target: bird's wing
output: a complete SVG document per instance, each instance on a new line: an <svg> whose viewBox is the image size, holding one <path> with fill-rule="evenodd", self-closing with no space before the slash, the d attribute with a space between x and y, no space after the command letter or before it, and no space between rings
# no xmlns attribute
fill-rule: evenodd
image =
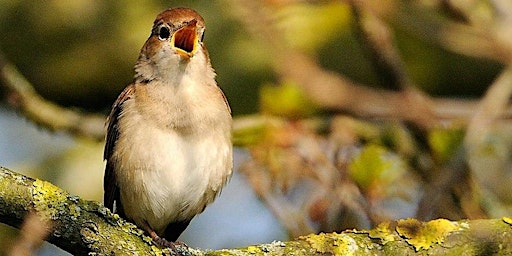
<svg viewBox="0 0 512 256"><path fill-rule="evenodd" d="M119 198L119 189L117 185L115 169L116 162L112 157L116 142L118 138L119 134L118 121L123 108L123 103L132 98L135 86L132 84L125 88L114 103L110 114L107 120L108 124L106 142L104 152L104 158L107 162L104 177L104 205L112 211L114 211L114 201L116 204L116 212L121 215L123 215L123 210Z"/></svg>

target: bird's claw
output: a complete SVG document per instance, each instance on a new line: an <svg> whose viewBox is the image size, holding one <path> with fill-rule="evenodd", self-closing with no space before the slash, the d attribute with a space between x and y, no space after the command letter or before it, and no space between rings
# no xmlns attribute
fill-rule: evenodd
<svg viewBox="0 0 512 256"><path fill-rule="evenodd" d="M174 254L179 255L183 255L183 249L178 249L178 247L184 247L188 248L188 245L180 241L172 242L169 241L164 238L160 237L155 237L154 239L153 237L153 242L158 246L164 248L169 248Z"/></svg>

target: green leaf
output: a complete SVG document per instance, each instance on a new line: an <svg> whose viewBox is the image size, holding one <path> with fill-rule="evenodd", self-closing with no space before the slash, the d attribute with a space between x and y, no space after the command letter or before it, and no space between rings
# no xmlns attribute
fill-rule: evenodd
<svg viewBox="0 0 512 256"><path fill-rule="evenodd" d="M348 166L349 174L356 183L364 189L367 189L373 185L377 184L387 184L391 182L402 175L405 170L403 161L395 155L390 153L384 147L374 144L370 144L362 149L358 156L356 156Z"/></svg>
<svg viewBox="0 0 512 256"><path fill-rule="evenodd" d="M443 162L449 160L452 155L453 155L463 140L465 135L463 130L459 128L436 128L431 130L428 136L428 142L434 156L438 161Z"/></svg>
<svg viewBox="0 0 512 256"><path fill-rule="evenodd" d="M300 88L294 82L286 82L280 85L267 84L262 86L260 92L260 105L264 113L291 118L300 118L309 116L315 113L317 109L309 99L304 94Z"/></svg>

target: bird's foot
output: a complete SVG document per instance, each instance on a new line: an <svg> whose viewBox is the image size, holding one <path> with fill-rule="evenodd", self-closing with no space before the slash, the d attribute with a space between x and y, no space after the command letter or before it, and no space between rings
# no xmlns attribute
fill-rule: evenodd
<svg viewBox="0 0 512 256"><path fill-rule="evenodd" d="M184 249L188 248L188 247L185 243L181 242L173 242L169 241L164 238L157 235L155 231L146 223L143 224L143 229L146 230L152 239L153 243L159 247L164 248L168 248L176 255L182 255L186 254Z"/></svg>
<svg viewBox="0 0 512 256"><path fill-rule="evenodd" d="M174 243L169 241L164 238L162 238L158 236L157 236L153 238L153 241L157 246L162 247L166 247L170 248L174 250L175 248L176 247Z"/></svg>
<svg viewBox="0 0 512 256"><path fill-rule="evenodd" d="M153 242L158 246L164 248L169 248L174 254L178 255L182 255L186 254L184 249L189 247L184 243L179 241L173 242L171 242L167 240L164 238L158 236L153 238Z"/></svg>

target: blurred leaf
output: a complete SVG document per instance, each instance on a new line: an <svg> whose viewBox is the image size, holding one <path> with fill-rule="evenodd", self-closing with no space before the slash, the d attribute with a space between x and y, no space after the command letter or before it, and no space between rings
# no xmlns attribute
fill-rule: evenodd
<svg viewBox="0 0 512 256"><path fill-rule="evenodd" d="M449 159L455 152L459 146L463 139L465 134L463 129L459 128L451 127L453 128L435 128L430 131L428 137L428 141L429 145L432 150L433 155L438 162L443 162Z"/></svg>
<svg viewBox="0 0 512 256"><path fill-rule="evenodd" d="M260 102L261 108L264 113L281 116L292 118L298 118L310 116L316 112L316 108L313 104L303 93L297 85L292 82L286 82L278 86L271 84L263 85L260 91Z"/></svg>
<svg viewBox="0 0 512 256"><path fill-rule="evenodd" d="M365 189L369 189L371 186L379 184L382 185L388 184L400 176L404 171L404 164L399 157L393 157L384 147L374 144L370 144L362 149L358 156L355 157L348 167L349 173L352 179L360 186Z"/></svg>

